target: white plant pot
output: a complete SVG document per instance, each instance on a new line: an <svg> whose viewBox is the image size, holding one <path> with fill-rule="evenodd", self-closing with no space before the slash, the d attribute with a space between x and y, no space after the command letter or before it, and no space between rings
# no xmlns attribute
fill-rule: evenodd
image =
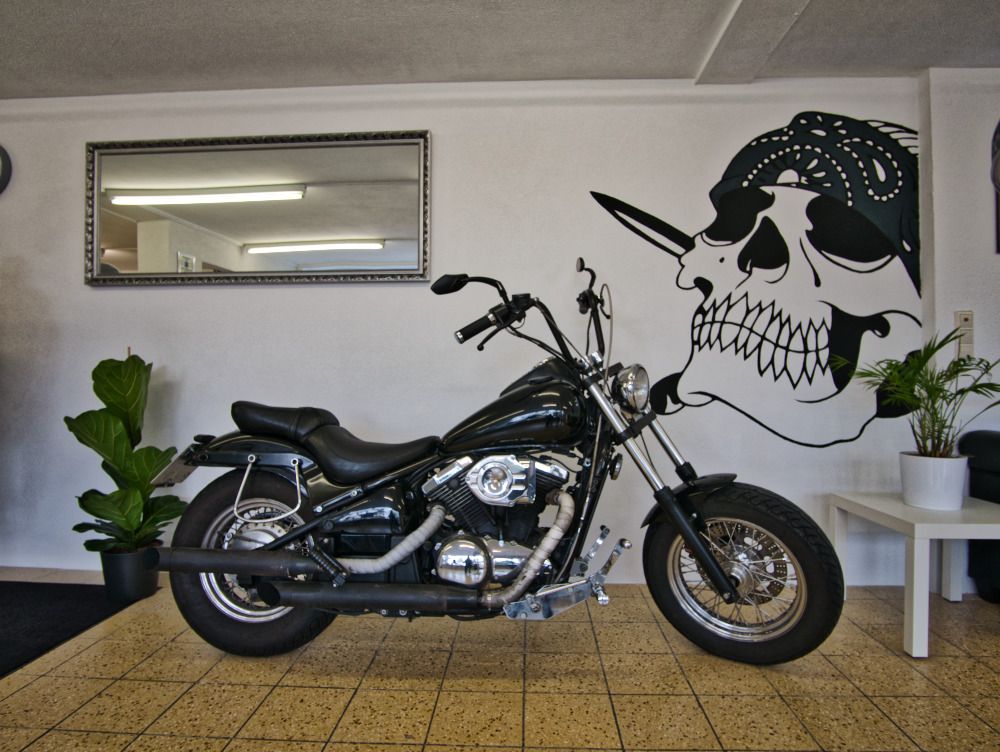
<svg viewBox="0 0 1000 752"><path fill-rule="evenodd" d="M916 507L937 510L957 510L961 508L965 494L965 486L968 458L963 456L943 458L921 456L911 452L900 452L900 463L903 499L906 504Z"/></svg>

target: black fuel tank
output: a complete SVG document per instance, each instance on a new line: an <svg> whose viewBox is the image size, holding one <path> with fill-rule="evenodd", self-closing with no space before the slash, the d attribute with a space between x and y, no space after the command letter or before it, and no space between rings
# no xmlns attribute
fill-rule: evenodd
<svg viewBox="0 0 1000 752"><path fill-rule="evenodd" d="M556 444L571 444L581 439L586 426L585 409L578 391L572 384L558 378L519 380L505 390L499 398L457 425L442 438L443 449L448 453L471 451L478 449Z"/></svg>

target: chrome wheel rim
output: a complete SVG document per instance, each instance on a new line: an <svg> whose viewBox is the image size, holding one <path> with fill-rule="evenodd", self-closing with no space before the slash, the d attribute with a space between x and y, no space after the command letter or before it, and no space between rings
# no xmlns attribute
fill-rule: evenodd
<svg viewBox="0 0 1000 752"><path fill-rule="evenodd" d="M258 548L283 535L304 521L297 515L291 515L279 521L268 520L288 512L291 508L276 500L263 498L241 500L238 507L239 516L251 522L246 522L236 518L231 507L218 516L208 528L202 541L202 548L219 548L229 550L250 550ZM214 607L228 617L246 623L259 623L273 621L282 617L291 611L291 607L271 606L260 599L247 578L241 579L231 574L200 573L199 579L204 592Z"/></svg>
<svg viewBox="0 0 1000 752"><path fill-rule="evenodd" d="M727 604L714 588L681 537L676 537L668 552L668 581L674 596L687 614L710 632L726 639L744 642L759 642L779 637L794 628L804 615L807 598L806 585L799 562L783 542L767 530L744 520L732 518L713 518L706 521L707 531L701 535L735 586L740 598L735 604Z"/></svg>

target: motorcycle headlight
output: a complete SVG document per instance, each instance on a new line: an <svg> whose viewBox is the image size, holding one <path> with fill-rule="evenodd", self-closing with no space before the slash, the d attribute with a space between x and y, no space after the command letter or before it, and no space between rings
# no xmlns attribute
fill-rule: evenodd
<svg viewBox="0 0 1000 752"><path fill-rule="evenodd" d="M614 379L613 388L617 397L622 404L637 412L643 411L648 406L650 387L648 375L646 371L641 365L635 364L622 369Z"/></svg>

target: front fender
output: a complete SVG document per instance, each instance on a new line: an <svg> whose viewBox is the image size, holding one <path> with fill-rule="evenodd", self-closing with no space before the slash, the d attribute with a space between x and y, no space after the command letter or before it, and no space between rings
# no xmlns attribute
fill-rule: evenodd
<svg viewBox="0 0 1000 752"><path fill-rule="evenodd" d="M702 476L673 488L671 493L682 503L695 502L733 483L737 476L729 473ZM657 503L648 513L642 523L643 528L653 523L669 519L665 510Z"/></svg>

